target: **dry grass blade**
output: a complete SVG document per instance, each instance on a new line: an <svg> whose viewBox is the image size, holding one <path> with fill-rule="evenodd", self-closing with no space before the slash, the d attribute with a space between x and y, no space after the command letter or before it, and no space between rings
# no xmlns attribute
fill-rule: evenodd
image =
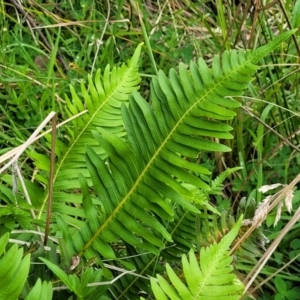
<svg viewBox="0 0 300 300"><path fill-rule="evenodd" d="M290 220L284 228L272 243L269 247L265 253L257 263L254 268L250 271L246 278L245 277L244 284L246 285L245 289L245 293L247 291L254 281L273 253L274 252L281 241L293 226L300 218L300 207L299 207L292 218Z"/></svg>
<svg viewBox="0 0 300 300"><path fill-rule="evenodd" d="M27 148L29 145L33 143L40 132L53 117L55 114L55 112L50 112L48 116L45 119L38 127L33 133L27 140L25 143L18 147L14 149L16 151L9 151L12 152L12 153L10 157L8 157L4 155L0 158L0 163L9 158L13 157L7 164L0 169L0 174L4 171L9 167L15 163ZM4 160L3 158L4 156Z"/></svg>
<svg viewBox="0 0 300 300"><path fill-rule="evenodd" d="M55 115L56 114L55 112L51 112L46 118L34 132L28 139L24 144L17 148L17 151L15 151L11 160L5 165L0 169L0 175L4 171L11 166L12 166L13 172L13 178L17 175L21 183L27 203L31 206L31 201L22 176L20 169L18 165L18 160L19 158L27 148L35 139L36 137L40 132L46 125ZM33 219L36 219L35 211L31 208L30 212ZM36 227L37 231L41 231L39 227ZM17 189L18 188L13 186L13 190ZM16 206L18 205L16 202Z"/></svg>
<svg viewBox="0 0 300 300"><path fill-rule="evenodd" d="M290 184L286 186L279 192L274 196L272 198L272 203L270 203L268 208L265 212L265 218L268 214L268 213L284 199L288 196L294 187L300 180L300 174L298 174L298 175ZM252 225L234 246L231 250L230 254L232 255L241 245L250 235L261 223L264 219L260 219L258 224L254 223L252 223Z"/></svg>
<svg viewBox="0 0 300 300"><path fill-rule="evenodd" d="M300 253L297 255L286 264L271 275L258 284L254 286L256 287L246 293L244 296L244 297L248 297L246 296L251 295L258 289L262 286L269 281L278 274L290 265L300 257Z"/></svg>
<svg viewBox="0 0 300 300"><path fill-rule="evenodd" d="M24 144L21 145L11 150L0 157L0 164L14 156L19 152L24 145ZM30 145L39 139L52 131L52 127L51 129L47 130L41 134L37 136L36 135L32 138L31 138L33 135L27 140L25 149ZM56 129L71 121L84 114L88 111L86 110L83 111L64 121L60 123L56 126ZM45 122L45 121L41 124L47 124L51 119L48 115L47 120L49 121ZM39 133L45 125L41 128L40 128L41 126L38 127L38 130L40 127ZM2 170L1 168L0 172L1 174L1 170Z"/></svg>
<svg viewBox="0 0 300 300"><path fill-rule="evenodd" d="M22 5L22 3L20 3L16 0L9 0L24 17L27 20L31 27L36 27L36 22L29 12L26 12ZM46 37L40 29L37 29L37 30L39 34L40 38L45 45L47 49L51 52L52 50L52 45L51 45ZM58 51L58 59L63 67L66 72L68 69L68 67L60 51Z"/></svg>

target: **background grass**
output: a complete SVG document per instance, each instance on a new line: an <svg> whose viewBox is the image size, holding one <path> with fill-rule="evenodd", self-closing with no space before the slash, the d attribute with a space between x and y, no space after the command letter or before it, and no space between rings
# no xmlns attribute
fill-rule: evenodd
<svg viewBox="0 0 300 300"><path fill-rule="evenodd" d="M127 60L141 41L145 43L140 64L143 78L141 92L147 98L149 91L143 87L158 70L166 71L182 62L186 63L201 56L209 63L213 55L222 53L226 49L253 49L268 42L275 36L289 28L297 28L300 24L300 1L265 1L264 7L261 2L220 0L212 1L95 1L91 0L73 1L10 1L0 1L0 155L23 143L51 110L57 111L60 121L67 119L64 95L69 93L69 84L73 85L80 95L80 82L87 80L87 74L94 74L98 68L104 69L107 64L116 65ZM217 196L211 200L220 210L225 209L235 214L238 203L245 197L246 206L253 198L258 204L265 197L257 190L263 185L277 183L287 184L293 180L300 170L299 145L299 46L294 40L284 47L289 51L279 50L263 62L263 66L250 86L246 95L239 99L244 106L237 111L237 117L230 124L233 128L234 139L226 142L234 150L224 156L216 155L201 158L216 171L214 176L231 167L242 166L243 170L233 173L221 196ZM295 289L299 284L300 263L299 258L278 275L283 281L273 279L264 286L262 299L290 299L297 299ZM275 272L299 253L300 241L298 237L299 225L295 225L285 238L261 273L260 280ZM276 212L271 212L263 226L264 234L272 241L292 216L285 211L277 226L272 228ZM34 169L28 157L23 157L23 169L25 177L34 180ZM257 259L248 257L237 265L240 272L247 271ZM32 147L43 153L48 152L47 141L42 139ZM296 186L293 207L297 208L300 201L300 194ZM284 282L287 286L286 290L295 290L295 294L287 295L284 291ZM59 137L64 138L64 128L58 131Z"/></svg>

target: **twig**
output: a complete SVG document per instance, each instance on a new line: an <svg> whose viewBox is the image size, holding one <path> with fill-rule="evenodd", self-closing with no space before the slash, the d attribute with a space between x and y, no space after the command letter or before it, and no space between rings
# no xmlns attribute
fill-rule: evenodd
<svg viewBox="0 0 300 300"><path fill-rule="evenodd" d="M17 163L19 158L22 154L33 141L34 139L38 134L51 119L51 118L55 116L55 112L51 112L29 138L18 150L15 154L15 155L5 166L1 168L0 173L0 174L4 171L9 167L12 166L13 172L13 183L16 179L16 175L17 175L20 181L27 203L32 206L32 204L25 184L20 170ZM36 215L33 209L30 209L31 216L35 219L36 219ZM16 182L15 184L13 184L13 192L15 193L16 186ZM40 231L40 227L36 226L37 231ZM17 202L16 205L18 205Z"/></svg>
<svg viewBox="0 0 300 300"><path fill-rule="evenodd" d="M44 242L44 246L46 246L48 238L51 216L52 201L53 191L53 181L55 165L55 151L56 131L57 115L53 115L55 116L52 119L52 131L51 150L50 170L49 179L49 185L48 202L47 215L46 220L45 235Z"/></svg>

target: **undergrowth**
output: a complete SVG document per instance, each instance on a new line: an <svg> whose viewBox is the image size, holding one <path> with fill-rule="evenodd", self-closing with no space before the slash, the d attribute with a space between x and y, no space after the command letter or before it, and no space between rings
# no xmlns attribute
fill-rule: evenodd
<svg viewBox="0 0 300 300"><path fill-rule="evenodd" d="M241 215L252 222L239 230L237 241L233 242L231 254L236 254L235 273L251 295L257 299L298 299L299 265L298 213L299 193L297 189L299 172L299 88L298 68L300 52L298 32L259 62L260 68L246 87L245 94L233 98L242 105L234 109L237 117L224 119L227 129L232 128L232 139L211 134L210 138L233 151L223 153L224 148L209 152L202 150L197 159L186 158L187 163L202 165L192 173L215 192L204 191L206 186L202 184L200 194L182 174L175 175L177 182L192 194L203 214L190 213L188 217L179 199L172 224L170 203L153 205L156 227L151 242L163 250L159 255L143 240L144 248L138 248L138 241L115 239L116 232L107 233L106 241L100 246L110 248L111 258L101 254L100 258L91 250L87 254L78 246L70 246L70 240L85 223L87 215L93 216L93 211L83 211L82 195L103 213L108 209L99 199L101 193L94 189L95 182L87 170L82 171L87 162L90 172L95 161L94 152L106 160L109 151L97 142L106 131L94 132L89 138L95 140L86 154L84 143L79 145L80 156L73 140L82 132L86 121L96 112L88 104L99 96L99 83L105 78L111 82L121 74L112 70L131 60L134 52L138 48L132 64L136 68L123 76L134 76L135 84L123 86L122 99L124 103L138 101L136 93L129 101L127 96L138 89L142 97L155 108L155 102L149 88L150 81L155 92L161 96L154 83L156 76L163 81L162 71L167 75L171 67L180 73L180 63L188 65L202 57L209 68L213 66L213 57L229 50L255 49L271 41L286 30L299 27L300 1L257 2L247 1L169 1L159 2L123 1L72 1L61 2L23 1L1 1L0 78L0 155L5 154L26 142L33 132L52 110L57 113L59 123L87 109L87 113L56 129L56 162L64 171L73 163L79 163L68 174L64 172L54 185L49 242L50 251L44 251L43 244L44 222L47 218L51 147L51 133L27 147L19 160L18 165L32 200L32 207L24 199L24 188L15 186L13 181L18 170L7 170L1 174L1 195L0 234L4 253L13 251L20 264L31 255L30 276L28 282L18 295L29 300L29 292L39 277L44 280L37 289L49 289L48 281L52 281L54 288L53 297L72 297L65 287L80 286L71 277L76 274L83 284L74 294L93 298L92 291L84 286L86 282L109 282L96 287L93 295L101 295L109 287L107 294L113 298L139 296L150 299L151 295L147 278L137 279L136 274L143 276L143 265L149 266L145 274L162 274L166 263L170 264L180 279L184 278L183 266L187 266L187 257L181 262L181 257L193 248L196 256L199 249L221 241ZM113 112L120 117L103 127L124 140L129 124L124 128L121 116L121 107L117 105L119 110ZM254 283L247 288L248 278L257 262L263 266ZM60 163L71 144L76 153L65 165ZM70 272L70 262L76 261L78 254L82 259L77 273ZM62 270L54 272L53 266L40 265L40 255ZM104 112L100 119L92 122L93 130L103 126ZM262 265L260 259L265 251L271 254L272 248L274 252ZM281 183L264 194L260 188ZM115 280L119 273L134 272L123 277L122 281ZM86 181L77 181L79 169ZM106 93L113 91L112 85L103 87ZM27 242L25 246L19 245L19 250L11 244ZM115 270L108 269L104 264L114 265ZM167 232L163 231L156 222L162 223ZM284 201L282 212L278 215L278 209ZM85 233L94 232L93 228L86 229ZM54 274L63 281L57 283ZM170 234L175 242L167 241ZM52 128L48 124L43 130ZM190 202L185 209L191 209ZM128 142L133 147L133 139ZM183 225L177 229L176 223ZM111 68L104 72L107 65ZM281 241L275 240L282 235ZM62 190L59 179L64 186Z"/></svg>

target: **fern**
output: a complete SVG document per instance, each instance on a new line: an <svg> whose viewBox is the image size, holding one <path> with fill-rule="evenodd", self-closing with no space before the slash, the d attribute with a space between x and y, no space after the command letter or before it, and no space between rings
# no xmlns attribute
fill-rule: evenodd
<svg viewBox="0 0 300 300"><path fill-rule="evenodd" d="M74 128L69 128L71 140L69 146L59 141L56 151L58 158L55 178L53 210L57 221L51 226L60 239L59 246L64 266L70 270L71 256L77 253L83 262L96 261L101 270L103 277L112 278L114 274L104 266L102 259L115 260L109 264L121 264L129 269L136 269L141 273L148 274L147 267L143 268L143 264L153 264L148 271L157 272L155 261L162 259L163 264L166 260L180 257L179 252L165 250L167 243L177 243L180 251L196 247L196 239L194 231L188 236L181 237L179 229L187 233L197 217L203 204L208 205L206 195L219 188L218 181L213 190L203 178L211 172L194 161L202 151L219 152L231 151L216 140L233 138L230 133L231 127L225 123L235 116L235 109L241 104L227 96L241 96L257 67L255 64L294 32L290 31L275 39L272 43L252 52L225 51L221 58L216 56L213 61L211 70L201 58L196 65L193 61L188 69L181 63L178 73L172 69L168 78L161 70L151 83L151 105L146 102L136 90L139 80L137 68L138 49L129 68L125 68L135 79L130 78L122 72L113 71L111 77L108 71L104 72L103 87L100 83L100 74L94 82L90 79L88 92L83 86L82 95L89 112L82 120L74 121ZM204 257L208 255L198 268L184 258L183 267L191 272L205 273L219 269L220 273L210 273L210 282L226 270L230 270L230 259L226 252L235 235L231 232L218 247L215 243L207 251L201 250ZM86 284L94 275L94 270L85 269L80 265L79 277L67 274L59 268L54 269L50 262L42 261L79 297L85 297L89 292ZM223 276L226 282L219 282L219 299L227 293L239 294L242 289L231 274ZM69 100L68 107L71 115L84 109L84 104L73 90L73 104ZM143 255L143 259L122 260L125 249L118 250L114 249L114 243L125 246L134 255ZM178 287L188 293L193 292L198 287L179 283L169 268L168 272ZM123 78L128 86L125 99L118 91L119 75ZM38 166L47 173L48 169L45 158L34 154L42 163ZM102 91L116 91L116 99L111 99ZM116 290L126 284L125 276L120 285L115 285ZM74 192L81 186L83 198ZM195 262L195 257L190 253L190 261ZM39 176L40 181L45 182L45 176ZM106 294L104 288L97 296ZM71 202L77 207L72 207L66 203ZM133 91L128 102L126 97ZM149 290L144 279L145 290ZM210 285L205 284L202 291ZM99 121L98 114L103 117ZM119 104L124 100L125 104Z"/></svg>
<svg viewBox="0 0 300 300"><path fill-rule="evenodd" d="M115 299L139 299L136 295L147 295L151 293L151 289L149 283L149 276L153 276L153 274L160 273L164 271L164 267L160 261L158 261L158 256L150 253L146 253L127 244L125 244L127 252L126 253L125 259L133 265L135 266L135 273L139 276L130 274L123 276L117 281L109 287L109 289L112 295L115 295Z"/></svg>
<svg viewBox="0 0 300 300"><path fill-rule="evenodd" d="M83 175L80 180L84 196L83 205L88 221L80 230L73 229L74 235L64 236L72 250L87 258L98 257L97 252L106 258L117 258L109 243L122 239L131 245L158 255L159 248L164 247L163 238L171 242L171 237L161 220L171 221L174 217L171 201L195 213L200 211L191 204L195 199L193 194L180 183L184 182L208 191L210 186L192 173L209 174L208 170L198 164L187 161L184 157L195 158L202 151L229 151L229 148L212 140L212 138L231 138L229 125L219 122L235 117L234 109L240 104L227 96L241 96L257 67L253 64L273 49L293 32L289 32L274 40L271 44L262 47L252 53L241 51L224 52L222 59L217 56L213 59L212 69L208 68L203 59L199 59L198 64L191 62L189 72L182 63L179 67L179 75L172 68L169 78L160 70L158 77L154 77L151 87L151 100L153 109L136 91L129 100L129 107L122 105L122 114L127 134L126 142L117 136L101 128L94 132L94 137L108 154L109 159L105 163L91 147L87 146L86 160L96 194L101 201L101 207L93 206L88 186ZM61 221L61 229L68 227Z"/></svg>
<svg viewBox="0 0 300 300"><path fill-rule="evenodd" d="M180 261L182 253L187 253L191 248L196 249L196 242L197 236L195 230L195 226L196 214L187 210L182 209L179 205L175 210L174 222L164 224L172 237L172 241L171 243L164 239L164 246L162 251L157 256L151 253L147 253L128 244L124 243L126 247L126 252L125 259L123 256L122 260L126 259L126 263L131 263L135 268L135 273L140 275L138 276L130 275L126 275L121 278L110 287L112 294L117 295L116 299L123 299L123 297L127 297L129 299L137 299L136 295L141 291L141 295L150 293L148 276L152 276L155 274L163 272L162 263L166 261Z"/></svg>
<svg viewBox="0 0 300 300"><path fill-rule="evenodd" d="M10 299L14 300L19 296L26 281L28 275L30 263L30 255L26 255L23 259L23 250L18 248L15 243L5 254L0 260L0 299ZM1 237L0 244L0 254L3 254L4 250L9 238L9 234L6 234Z"/></svg>
<svg viewBox="0 0 300 300"><path fill-rule="evenodd" d="M157 275L157 281L151 277L151 286L155 296L158 300L171 299L182 299L187 300L192 299L211 300L215 299L224 300L239 300L242 294L244 287L241 281L237 279L235 274L232 273L233 269L231 265L232 259L229 255L229 247L237 235L243 219L241 217L230 232L223 238L219 244L215 243L206 248L201 248L199 264L193 250L189 251L189 261L184 254L182 260L182 265L185 282L174 271L168 263L166 266L166 270L172 285L167 282L162 276Z"/></svg>
<svg viewBox="0 0 300 300"><path fill-rule="evenodd" d="M224 184L223 186L223 181L231 174L236 171L242 169L241 167L237 167L235 168L231 168L227 169L220 174L213 180L211 185L211 189L209 192L210 194L214 194L221 195L221 191L223 190Z"/></svg>

